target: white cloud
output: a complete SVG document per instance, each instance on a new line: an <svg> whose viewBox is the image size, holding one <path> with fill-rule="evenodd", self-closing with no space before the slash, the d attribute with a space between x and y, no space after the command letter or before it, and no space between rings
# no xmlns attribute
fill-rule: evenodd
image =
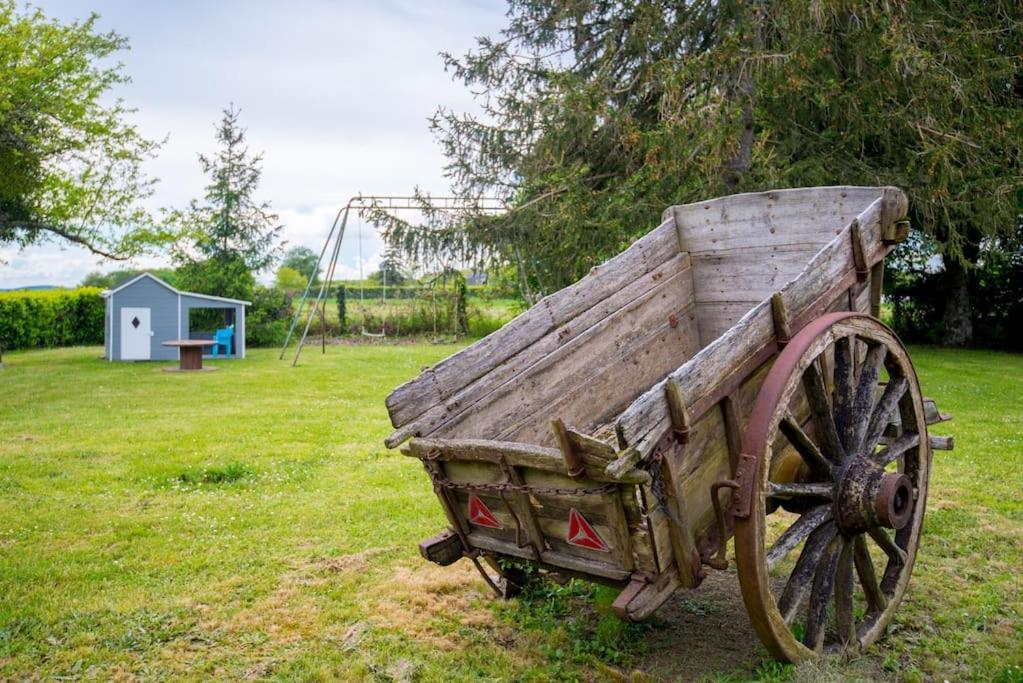
<svg viewBox="0 0 1023 683"><path fill-rule="evenodd" d="M477 35L494 35L503 24L505 6L496 0L435 3L399 2L201 2L142 3L131 0L42 0L45 12L64 20L99 12L101 30L116 30L130 38L133 49L118 56L134 80L117 93L138 110L134 119L146 136L170 139L148 170L161 181L151 206L180 206L201 193L205 182L195 156L214 149L213 128L221 109L232 101L241 108L251 150L264 152L263 177L259 198L270 200L285 224L285 240L320 250L336 210L355 194L408 194L417 186L441 195L449 190L442 172L444 160L427 127L426 119L441 105L461 110L474 108L469 92L445 73L438 52L464 53ZM20 251L6 247L0 271L0 288L39 284L74 285L99 262L81 248L48 244ZM337 276L357 278L357 245L346 238ZM366 230L363 243L364 273L378 262L383 244ZM164 265L167 259L147 259L134 265ZM124 267L107 262L104 269Z"/></svg>

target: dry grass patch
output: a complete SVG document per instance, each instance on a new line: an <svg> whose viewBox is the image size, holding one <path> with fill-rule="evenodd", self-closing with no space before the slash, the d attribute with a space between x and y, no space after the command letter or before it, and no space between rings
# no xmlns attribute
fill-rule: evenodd
<svg viewBox="0 0 1023 683"><path fill-rule="evenodd" d="M465 642L464 629L493 631L497 626L494 615L488 604L493 598L469 562L460 562L448 567L440 567L420 561L412 565L399 565L389 579L380 582L368 589L369 612L373 623L382 629L399 631L409 638L449 652L459 649Z"/></svg>

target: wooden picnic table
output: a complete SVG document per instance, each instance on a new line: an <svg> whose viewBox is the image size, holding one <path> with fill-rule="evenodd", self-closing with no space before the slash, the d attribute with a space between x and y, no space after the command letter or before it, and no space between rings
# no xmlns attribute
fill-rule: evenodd
<svg viewBox="0 0 1023 683"><path fill-rule="evenodd" d="M216 368L203 368L203 347L211 347L217 342L213 340L197 339L181 339L162 342L163 346L179 348L180 353L179 360L179 368L164 368L168 371L200 371L204 370L211 371Z"/></svg>

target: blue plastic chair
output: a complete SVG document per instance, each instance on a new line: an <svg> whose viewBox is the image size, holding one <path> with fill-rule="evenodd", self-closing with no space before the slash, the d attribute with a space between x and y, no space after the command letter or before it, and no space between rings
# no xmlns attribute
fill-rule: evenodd
<svg viewBox="0 0 1023 683"><path fill-rule="evenodd" d="M220 355L219 350L222 345L224 348L224 356L231 356L231 345L234 333L233 326L231 327L216 330L214 337L215 344L213 345L211 354L214 358Z"/></svg>

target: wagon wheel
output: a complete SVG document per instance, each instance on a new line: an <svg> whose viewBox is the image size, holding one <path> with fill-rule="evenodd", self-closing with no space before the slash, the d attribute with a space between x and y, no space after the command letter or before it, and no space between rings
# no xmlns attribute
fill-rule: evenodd
<svg viewBox="0 0 1023 683"><path fill-rule="evenodd" d="M759 637L774 657L790 661L864 647L876 641L891 621L907 587L917 549L925 507L930 459L923 403L915 371L905 348L891 330L871 316L854 313L831 313L816 320L797 334L779 355L759 392L743 440L743 453L762 459L750 489L751 513L747 519L736 519L735 539L738 573L744 601ZM800 515L769 544L772 521L786 516L785 511Z"/></svg>

